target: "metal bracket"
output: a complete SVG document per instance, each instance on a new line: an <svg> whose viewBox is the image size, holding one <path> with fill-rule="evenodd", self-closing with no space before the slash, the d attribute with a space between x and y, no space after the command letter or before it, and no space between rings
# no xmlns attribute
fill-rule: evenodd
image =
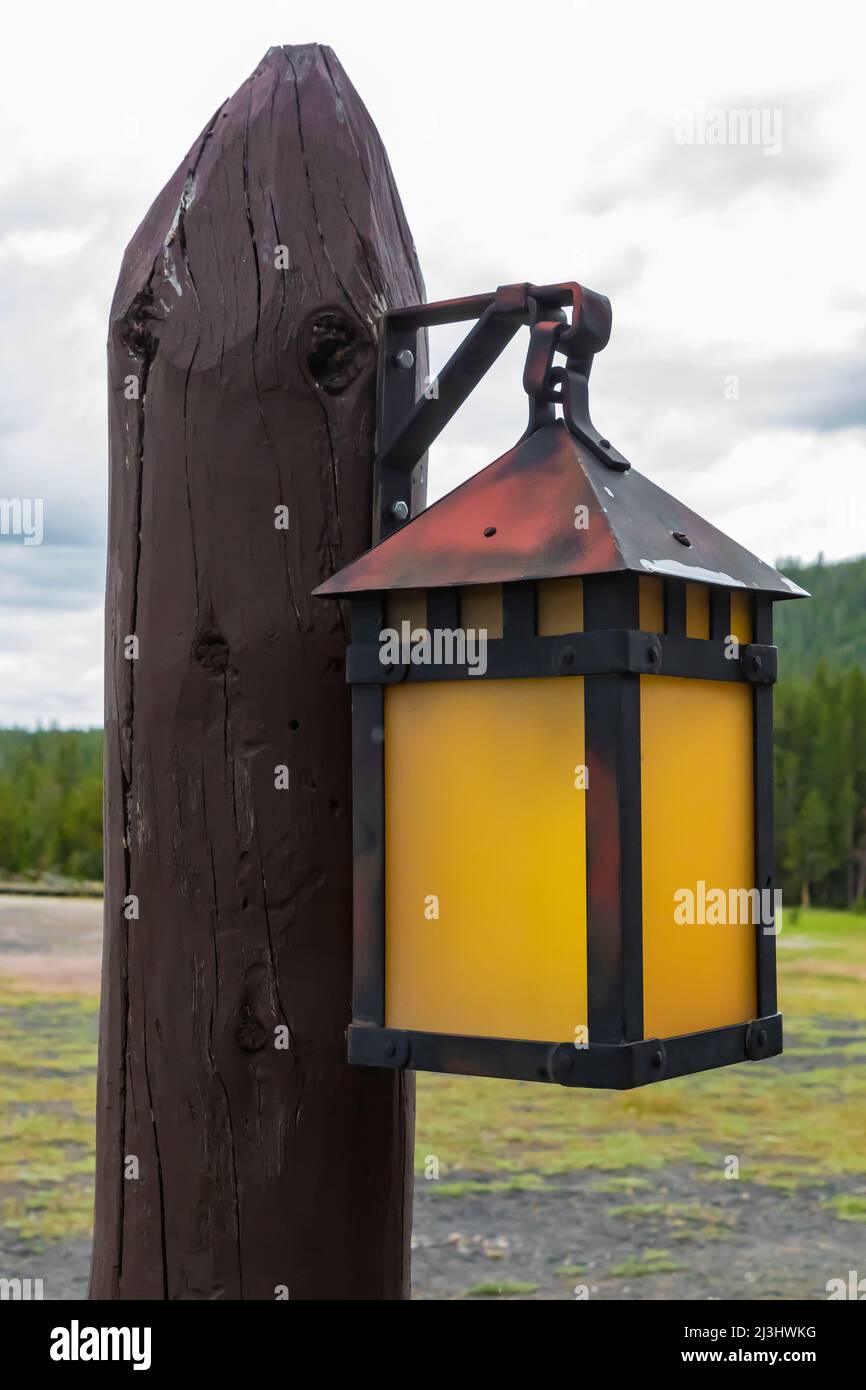
<svg viewBox="0 0 866 1390"><path fill-rule="evenodd" d="M407 1066L410 1057L409 1036L404 1030L382 1028L353 1024L348 1031L348 1060L355 1064L400 1068Z"/></svg>
<svg viewBox="0 0 866 1390"><path fill-rule="evenodd" d="M598 1087L614 1089L628 1089L662 1080L665 1076L666 1056L664 1044L659 1038L628 1043L594 1045L577 1049L573 1043L563 1043L553 1049L549 1063L550 1080L566 1087Z"/></svg>
<svg viewBox="0 0 866 1390"><path fill-rule="evenodd" d="M775 1055L780 1049L780 1038L775 1035L782 1029L780 1019L777 1029L769 1025L776 1023L778 1016L768 1019L758 1019L751 1021L747 1027L745 1037L745 1048L747 1059L754 1061L761 1060L770 1055Z"/></svg>
<svg viewBox="0 0 866 1390"><path fill-rule="evenodd" d="M751 683L761 685L772 685L778 680L778 649L772 645L751 643L743 647L740 653L739 663L745 679Z"/></svg>
<svg viewBox="0 0 866 1390"><path fill-rule="evenodd" d="M538 287L528 283L500 286L495 293L394 309L383 315L379 348L377 411L377 447L373 483L373 544L387 537L424 507L427 450L520 328L529 323L534 331L552 325L557 331L544 345L548 360L542 364L539 352L540 335L530 345L530 353L542 369L537 388L541 395L530 394L530 432L553 419L555 403L561 403L567 428L609 466L621 469L630 466L595 429L589 417L587 379L594 354L603 349L610 337L611 311L608 299L572 281ZM416 399L417 334L421 329L475 319L476 323L436 378L425 382L420 398ZM567 354L566 368L549 367L553 350ZM570 324L560 310L569 303L573 307Z"/></svg>
<svg viewBox="0 0 866 1390"><path fill-rule="evenodd" d="M589 414L588 388L589 364L584 371L567 361L565 367L554 367L551 372L551 378L560 382L564 418L570 432L584 444L610 469L620 472L629 471L630 463L594 426Z"/></svg>

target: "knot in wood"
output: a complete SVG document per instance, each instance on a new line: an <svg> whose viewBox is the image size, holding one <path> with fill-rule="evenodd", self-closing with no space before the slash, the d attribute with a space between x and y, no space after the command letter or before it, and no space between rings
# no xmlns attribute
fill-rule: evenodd
<svg viewBox="0 0 866 1390"><path fill-rule="evenodd" d="M228 665L229 651L228 645L222 635L216 630L212 628L200 629L193 643L192 655L193 661L211 672L224 673Z"/></svg>
<svg viewBox="0 0 866 1390"><path fill-rule="evenodd" d="M135 295L120 323L119 330L120 341L129 354L148 366L155 355L158 343L153 331L153 325L160 319L154 308L154 294L150 282Z"/></svg>
<svg viewBox="0 0 866 1390"><path fill-rule="evenodd" d="M339 308L319 309L305 321L301 331L301 352L310 375L318 388L330 395L338 395L346 389L362 370L372 365L372 344L359 323Z"/></svg>
<svg viewBox="0 0 866 1390"><path fill-rule="evenodd" d="M261 1050L265 1045L269 1036L265 1025L253 1014L247 1013L239 1026L237 1034L237 1040L241 1048L248 1052L255 1052Z"/></svg>

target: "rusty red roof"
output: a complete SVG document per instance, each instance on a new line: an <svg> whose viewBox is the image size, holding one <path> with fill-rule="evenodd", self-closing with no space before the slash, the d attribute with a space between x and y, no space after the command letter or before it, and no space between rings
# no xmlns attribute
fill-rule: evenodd
<svg viewBox="0 0 866 1390"><path fill-rule="evenodd" d="M727 587L760 590L784 599L807 593L632 468L625 472L613 471L576 440L561 421L546 425L320 585L314 592L319 596L336 597L374 590L454 586L585 575L627 570L642 574L672 576Z"/></svg>

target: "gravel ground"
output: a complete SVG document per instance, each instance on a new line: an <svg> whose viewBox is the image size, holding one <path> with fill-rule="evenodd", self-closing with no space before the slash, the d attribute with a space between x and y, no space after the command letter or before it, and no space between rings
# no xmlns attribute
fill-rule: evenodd
<svg viewBox="0 0 866 1390"><path fill-rule="evenodd" d="M11 1233L0 1228L0 1274L8 1278L43 1279L43 1297L47 1300L78 1300L86 1298L89 1274L90 1242L85 1240L54 1241L40 1249L25 1241L10 1239Z"/></svg>
<svg viewBox="0 0 866 1390"><path fill-rule="evenodd" d="M866 1270L866 1226L863 1222L833 1220L821 1204L836 1191L850 1192L849 1184L790 1193L731 1179L708 1183L676 1169L655 1185L630 1194L598 1192L598 1175L580 1174L545 1182L537 1191L436 1197L434 1182L417 1181L414 1229L413 1284L415 1298L508 1297L551 1299L803 1300L827 1298L826 1282L853 1269Z"/></svg>
<svg viewBox="0 0 866 1390"><path fill-rule="evenodd" d="M507 1173L496 1173L488 1190L477 1190L486 1180L477 1174L449 1171L445 1183L417 1178L413 1243L413 1283L415 1298L645 1299L806 1300L827 1298L826 1282L855 1270L866 1276L866 1220L842 1220L825 1204L838 1194L862 1203L866 1193L862 1178L788 1190L741 1180L705 1180L694 1167L683 1165L662 1172L580 1172L547 1179L523 1172L511 1191ZM4 897L0 897L0 975L13 976L35 994L80 988L93 995L98 987L101 905L93 901ZM86 1296L90 1242L80 1238L36 1243L0 1226L0 1277L41 1278L47 1300L77 1299ZM863 1038L863 1023L836 1019L821 1059L787 1054L774 1064L790 1071L845 1065L847 1047Z"/></svg>
<svg viewBox="0 0 866 1390"><path fill-rule="evenodd" d="M642 1187L639 1194L598 1192L598 1176L581 1174L542 1183L538 1190L437 1196L434 1182L417 1179L413 1244L413 1297L421 1299L493 1298L645 1300L825 1300L827 1280L866 1268L866 1225L830 1219L822 1203L831 1192L803 1189L791 1194L732 1180L710 1184L677 1171L651 1190ZM54 1242L40 1250L0 1233L0 1271L21 1277L43 1278L45 1299L73 1299L86 1297L90 1245L82 1240Z"/></svg>

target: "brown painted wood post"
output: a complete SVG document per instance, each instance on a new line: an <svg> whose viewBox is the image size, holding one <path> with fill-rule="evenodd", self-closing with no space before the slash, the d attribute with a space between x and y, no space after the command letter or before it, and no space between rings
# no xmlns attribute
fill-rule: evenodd
<svg viewBox="0 0 866 1390"><path fill-rule="evenodd" d="M309 597L317 583L370 544L376 321L383 308L425 298L412 243L382 143L361 101L328 47L273 47L240 90L218 110L138 228L125 255L110 317L110 505L106 616L106 889L92 1298L105 1299L399 1298L408 1296L414 1094L403 1074L347 1066L344 1033L350 1018L351 922L350 720L339 607Z"/></svg>

